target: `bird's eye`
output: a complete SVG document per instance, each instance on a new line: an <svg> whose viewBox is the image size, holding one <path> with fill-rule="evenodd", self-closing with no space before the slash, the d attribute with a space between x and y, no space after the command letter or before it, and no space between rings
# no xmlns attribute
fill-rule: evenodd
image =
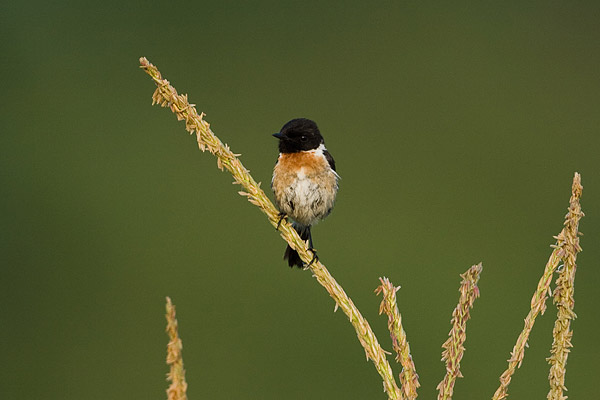
<svg viewBox="0 0 600 400"><path fill-rule="evenodd" d="M304 135L300 137L301 142L306 142L308 140L307 136L304 136Z"/></svg>

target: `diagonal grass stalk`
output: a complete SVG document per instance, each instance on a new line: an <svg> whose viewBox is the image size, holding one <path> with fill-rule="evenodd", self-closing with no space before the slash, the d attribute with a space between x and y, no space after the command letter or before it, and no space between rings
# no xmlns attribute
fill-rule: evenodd
<svg viewBox="0 0 600 400"><path fill-rule="evenodd" d="M142 57L140 61L140 66L153 80L157 87L153 95L153 104L158 104L164 107L169 107L179 120L185 120L186 129L191 135L195 133L199 148L203 151L207 150L217 157L217 165L220 170L227 169L232 175L235 183L241 185L244 190L239 192L266 214L271 224L276 227L279 221L278 211L260 187L240 161L237 154L233 153L227 145L222 143L212 131L209 124L204 120L204 114L198 114L194 105L189 103L187 96L178 94L176 90L146 58ZM318 282L325 288L336 304L348 317L356 332L359 341L365 350L367 358L372 360L383 381L384 389L390 399L401 399L401 394L386 356L369 324L356 307L352 301L322 263L317 260L310 265L310 270ZM287 243L298 252L302 260L308 264L312 258L312 254L308 249L308 244L302 240L297 233L287 221L282 221L279 230L280 234Z"/></svg>

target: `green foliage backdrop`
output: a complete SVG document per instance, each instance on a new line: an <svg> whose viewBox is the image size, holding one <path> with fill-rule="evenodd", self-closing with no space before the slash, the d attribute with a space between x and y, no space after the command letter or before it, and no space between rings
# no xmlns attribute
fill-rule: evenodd
<svg viewBox="0 0 600 400"><path fill-rule="evenodd" d="M456 398L491 398L527 312L529 303L567 209L573 172L582 173L584 217L575 294L574 348L569 358L566 381L570 398L586 398L595 390L598 373L599 283L600 138L599 6L596 2L462 3L185 2L4 2L0 12L2 95L0 114L0 285L2 362L0 377L0 398L87 399L162 398L166 387L164 299L168 294L177 306L190 398L384 398L380 378L367 362L350 325L308 273L287 268L281 258L285 245L261 214L238 195L229 175L216 170L214 157L202 153L169 111L150 106L154 85L138 67L138 57L147 56L206 116L212 127L267 189L277 150L272 134L291 118L302 116L317 120L343 179L333 215L314 229L315 244L322 260L370 322L385 349L391 350L384 316L377 315L380 300L372 293L383 274L399 285L398 302L421 383L420 397L431 398L444 373L440 352L458 296L459 274L482 260L481 295L472 311ZM554 308L536 322L522 369L518 371L508 392L516 398L545 397Z"/></svg>

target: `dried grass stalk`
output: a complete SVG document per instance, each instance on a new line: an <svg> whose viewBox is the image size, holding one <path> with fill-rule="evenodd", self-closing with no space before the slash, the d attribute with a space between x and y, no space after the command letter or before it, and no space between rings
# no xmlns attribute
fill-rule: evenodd
<svg viewBox="0 0 600 400"><path fill-rule="evenodd" d="M167 391L167 400L187 400L187 384L185 378L185 373L182 356L182 342L178 334L178 324L176 318L175 307L172 303L170 298L166 296L166 312L167 326L166 330L169 337L169 342L167 348L167 356L166 363L170 366L170 370L167 376L167 380L171 383Z"/></svg>
<svg viewBox="0 0 600 400"><path fill-rule="evenodd" d="M203 151L207 150L217 157L217 165L220 170L226 169L233 175L234 183L242 186L244 190L239 192L266 214L271 224L276 227L279 220L278 211L238 158L239 154L234 154L227 145L222 143L211 130L209 125L203 118L205 113L199 114L194 105L189 103L186 95L179 95L176 90L146 58L142 57L140 61L140 66L153 80L157 87L153 95L153 104L158 104L164 107L169 107L179 120L185 120L186 129L191 134L195 134L199 148ZM383 380L384 389L390 399L399 399L401 395L384 352L368 323L361 314L339 284L335 280L321 262L315 260L310 267L312 274L327 291L337 304L347 316L355 329L359 340L365 350L367 358L373 361L378 372ZM308 243L303 241L289 223L282 221L279 230L281 236L288 244L298 252L302 260L308 264L312 259L313 253L308 250Z"/></svg>
<svg viewBox="0 0 600 400"><path fill-rule="evenodd" d="M553 297L554 303L557 307L557 317L553 330L553 342L551 350L551 356L547 359L551 366L549 374L550 391L546 397L550 400L563 400L568 397L563 395L566 390L565 384L566 366L568 355L572 346L571 339L573 333L570 329L571 321L577 317L574 311L574 283L576 268L576 261L577 255L580 251L578 226L580 219L584 216L579 201L583 187L580 182L580 175L576 172L573 183L572 195L568 212L565 218L565 226L561 233L556 237L558 249L562 252L561 256L564 264L558 275Z"/></svg>
<svg viewBox="0 0 600 400"><path fill-rule="evenodd" d="M406 399L412 400L417 398L417 390L420 386L415 366L410 353L410 348L407 337L402 325L402 320L397 305L396 293L401 287L394 287L388 279L384 277L380 278L381 284L375 291L378 294L383 293L383 298L379 310L379 314L385 313L388 317L388 327L391 336L393 348L396 353L396 361L402 365L403 369L399 376L400 380L402 393Z"/></svg>
<svg viewBox="0 0 600 400"><path fill-rule="evenodd" d="M447 400L452 398L453 390L456 378L463 377L460 371L460 362L463 356L465 348L464 343L466 340L466 324L470 317L470 310L473 306L475 299L479 297L480 293L477 285L482 271L482 264L478 263L461 275L462 280L460 288L460 295L458 304L452 314L452 327L447 340L442 346L444 350L442 354L442 361L446 361L446 373L444 379L438 384L437 388L439 392L438 396L438 400Z"/></svg>
<svg viewBox="0 0 600 400"><path fill-rule="evenodd" d="M579 249L578 238L576 242L573 238L577 238L577 232L578 222L582 215L579 202L582 192L582 188L580 182L580 175L576 172L573 181L569 212L565 218L565 226L558 236L554 236L557 240L557 244L552 246L554 249L547 263L543 274L539 282L531 301L531 308L525 320L524 326L511 353L511 357L508 361L508 367L500 377L500 385L493 396L493 400L499 400L504 399L508 396L507 391L508 386L516 369L520 367L524 357L524 353L529 337L537 316L544 313L546 309L546 300L550 291L550 286L552 277L560 262L567 254L567 247L571 246L570 249L574 249L574 243ZM570 245L565 247L563 243L570 243ZM571 273L575 273L575 268L573 268ZM570 210L574 211L573 215Z"/></svg>

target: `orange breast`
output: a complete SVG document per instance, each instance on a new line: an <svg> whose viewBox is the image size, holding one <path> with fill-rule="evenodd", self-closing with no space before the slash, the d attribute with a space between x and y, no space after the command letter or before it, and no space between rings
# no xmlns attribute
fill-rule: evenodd
<svg viewBox="0 0 600 400"><path fill-rule="evenodd" d="M305 175L310 176L321 172L323 168L328 167L327 162L321 155L317 155L310 152L299 152L297 153L293 153L281 154L279 160L279 165L285 170L297 172L302 168Z"/></svg>

